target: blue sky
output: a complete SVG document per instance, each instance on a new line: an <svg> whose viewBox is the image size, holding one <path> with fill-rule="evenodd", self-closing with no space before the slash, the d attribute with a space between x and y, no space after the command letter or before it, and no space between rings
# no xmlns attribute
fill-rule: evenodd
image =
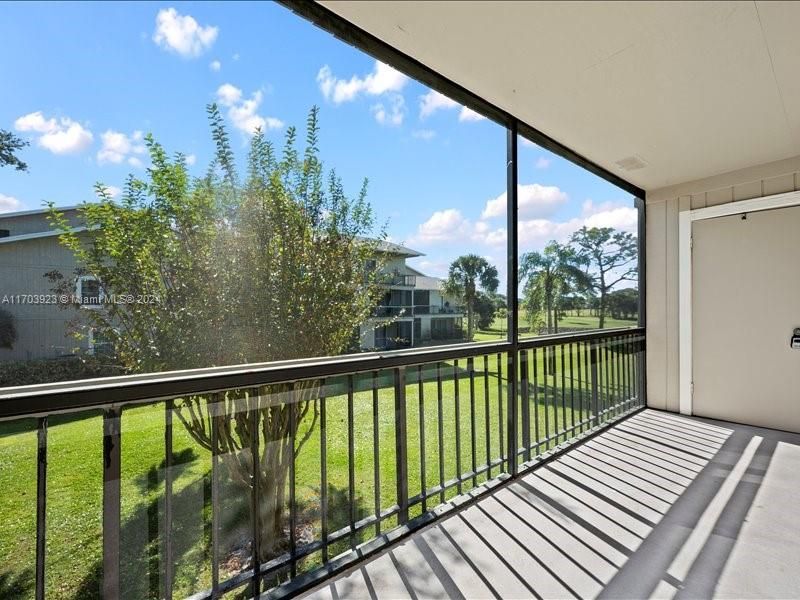
<svg viewBox="0 0 800 600"><path fill-rule="evenodd" d="M0 3L0 36L7 51L0 57L0 128L12 130L32 143L22 154L31 172L0 171L0 210L4 212L39 208L45 200L64 206L93 200L93 184L100 181L116 192L130 172L144 177L148 161L140 138L149 131L171 152L181 151L191 158L194 174L203 175L213 150L205 112L206 103L218 101L226 118L240 165L244 165L247 140L255 126L263 127L277 144L290 124L302 129L310 106L321 106L321 154L327 166L336 168L349 192L356 194L364 177L370 178L369 198L391 238L427 254L414 263L427 274L444 275L450 260L469 251L492 259L505 279L505 130L309 24L281 6L268 3L90 3L74 4ZM631 195L530 143L520 144L520 251L540 248L550 239L564 240L582 224L619 227L633 232L636 220Z"/></svg>

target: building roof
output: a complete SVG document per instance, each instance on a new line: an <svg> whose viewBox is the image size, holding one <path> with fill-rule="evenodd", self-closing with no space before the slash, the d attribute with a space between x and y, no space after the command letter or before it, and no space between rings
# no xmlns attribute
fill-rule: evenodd
<svg viewBox="0 0 800 600"><path fill-rule="evenodd" d="M49 231L36 232L11 236L0 238L0 245L7 244L29 240L51 237L55 237L61 235L65 231L57 230L47 230ZM69 228L68 232L73 233L77 233L87 231L87 227L80 227Z"/></svg>
<svg viewBox="0 0 800 600"><path fill-rule="evenodd" d="M44 208L14 212L0 213L0 220L5 219L39 214L43 214L49 212L49 206ZM77 205L71 205L73 206L55 207L59 212L66 212L79 209L81 207Z"/></svg>
<svg viewBox="0 0 800 600"><path fill-rule="evenodd" d="M423 256L425 254L396 243L383 240L376 240L377 244L377 250L384 253L408 257L418 257Z"/></svg>

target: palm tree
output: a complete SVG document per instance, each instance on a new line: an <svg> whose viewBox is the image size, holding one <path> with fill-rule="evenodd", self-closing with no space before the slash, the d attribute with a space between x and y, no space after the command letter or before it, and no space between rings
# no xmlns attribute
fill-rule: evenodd
<svg viewBox="0 0 800 600"><path fill-rule="evenodd" d="M467 310L468 327L467 338L471 341L473 337L474 317L474 311L478 288L486 292L494 293L499 285L497 269L484 258L473 254L459 256L450 266L448 277L444 285L445 293L458 297L465 303Z"/></svg>
<svg viewBox="0 0 800 600"><path fill-rule="evenodd" d="M520 259L520 279L525 281L523 289L524 303L532 329L544 319L548 333L558 333L558 314L565 297L569 293L586 289L592 284L584 270L585 260L570 247L551 240L541 253L537 251L526 253Z"/></svg>

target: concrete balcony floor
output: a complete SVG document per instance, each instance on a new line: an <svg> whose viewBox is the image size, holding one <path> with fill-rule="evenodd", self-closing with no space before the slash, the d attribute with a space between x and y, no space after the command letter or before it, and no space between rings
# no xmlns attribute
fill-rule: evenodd
<svg viewBox="0 0 800 600"><path fill-rule="evenodd" d="M800 598L800 435L646 410L624 421L533 472L495 490L467 508L420 531L367 562L313 590L308 596L316 599L373 598L565 598L582 597L629 598Z"/></svg>

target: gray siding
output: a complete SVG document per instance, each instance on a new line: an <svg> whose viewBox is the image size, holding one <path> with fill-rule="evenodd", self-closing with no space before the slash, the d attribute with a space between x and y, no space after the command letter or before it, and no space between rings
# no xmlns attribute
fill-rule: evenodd
<svg viewBox="0 0 800 600"><path fill-rule="evenodd" d="M48 271L59 270L65 278L73 279L76 264L71 252L59 244L57 236L0 244L0 302L4 296L51 294L52 284L45 276ZM0 349L0 361L52 358L71 353L79 346L85 349L86 344L66 335L68 322L80 314L73 307L65 310L55 305L12 304L3 303L1 307L15 316L18 339L12 350Z"/></svg>

